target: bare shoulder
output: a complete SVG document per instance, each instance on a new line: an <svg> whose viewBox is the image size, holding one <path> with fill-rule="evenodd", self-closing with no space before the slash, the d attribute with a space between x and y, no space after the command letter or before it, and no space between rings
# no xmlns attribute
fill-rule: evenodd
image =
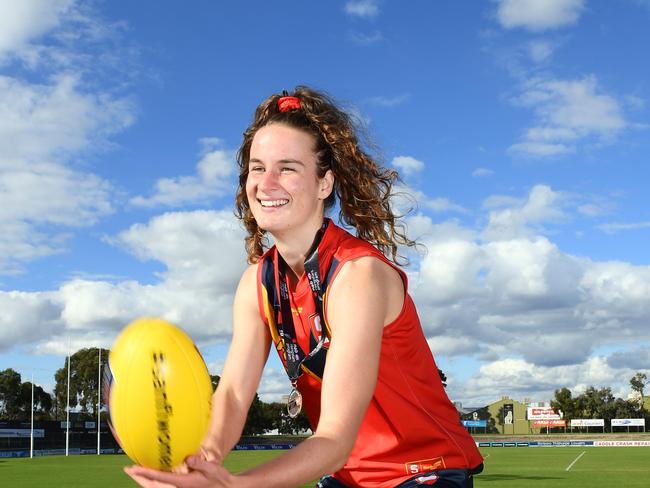
<svg viewBox="0 0 650 488"><path fill-rule="evenodd" d="M258 263L254 263L247 266L247 267L242 274L240 281L240 285L250 286L252 285L256 287L257 281Z"/></svg>
<svg viewBox="0 0 650 488"><path fill-rule="evenodd" d="M251 264L243 272L239 282L236 295L236 302L243 303L257 303L257 264Z"/></svg>
<svg viewBox="0 0 650 488"><path fill-rule="evenodd" d="M337 280L341 283L346 285L371 281L380 283L385 288L389 290L394 288L398 291L403 291L403 284L401 276L395 268L382 260L374 256L363 256L344 263L338 275Z"/></svg>
<svg viewBox="0 0 650 488"><path fill-rule="evenodd" d="M372 256L363 256L344 263L332 285L331 298L336 301L336 305L343 305L347 306L364 303L369 305L374 304L373 308L384 310L383 323L387 325L397 318L402 309L405 295L404 284L400 275L396 269L379 258Z"/></svg>

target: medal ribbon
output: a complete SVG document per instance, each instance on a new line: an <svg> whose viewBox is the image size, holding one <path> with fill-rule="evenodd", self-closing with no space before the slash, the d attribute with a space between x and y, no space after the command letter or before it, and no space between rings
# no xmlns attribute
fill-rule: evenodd
<svg viewBox="0 0 650 488"><path fill-rule="evenodd" d="M327 338L326 329L323 314L323 290L319 267L318 248L330 220L325 218L323 224L317 233L304 263L305 273L313 294L317 313L321 324L321 335L317 342L312 332L310 336L310 351L307 355L298 344L292 313L286 276L286 263L278 252L278 269L281 322L277 330L284 345L284 354L287 372L293 385L301 375L301 365L314 356L321 350Z"/></svg>

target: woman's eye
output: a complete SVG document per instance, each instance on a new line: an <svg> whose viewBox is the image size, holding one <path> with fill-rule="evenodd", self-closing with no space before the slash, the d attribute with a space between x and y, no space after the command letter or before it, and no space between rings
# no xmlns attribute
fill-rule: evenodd
<svg viewBox="0 0 650 488"><path fill-rule="evenodd" d="M281 172L294 172L295 170L294 168L288 167L283 167L282 169L281 167Z"/></svg>
<svg viewBox="0 0 650 488"><path fill-rule="evenodd" d="M261 166L252 166L249 171L252 173L259 172L263 172L264 170L265 169Z"/></svg>

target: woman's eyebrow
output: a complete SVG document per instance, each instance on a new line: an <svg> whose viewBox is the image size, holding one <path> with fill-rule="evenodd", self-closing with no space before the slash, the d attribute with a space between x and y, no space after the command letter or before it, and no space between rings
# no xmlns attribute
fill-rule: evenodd
<svg viewBox="0 0 650 488"><path fill-rule="evenodd" d="M305 165L302 161L295 159L290 158L286 158L278 161L279 163L283 163L285 164L289 163L298 164L302 166L306 166Z"/></svg>
<svg viewBox="0 0 650 488"><path fill-rule="evenodd" d="M306 166L305 165L302 161L295 159L289 158L285 158L277 161L277 163L284 164L297 164L302 166ZM249 164L254 163L259 163L263 164L263 161L257 158L250 158L249 160Z"/></svg>

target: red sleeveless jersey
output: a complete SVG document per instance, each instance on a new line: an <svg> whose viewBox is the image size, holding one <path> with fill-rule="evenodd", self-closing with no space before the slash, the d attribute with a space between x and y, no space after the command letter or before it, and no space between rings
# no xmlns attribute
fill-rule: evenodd
<svg viewBox="0 0 650 488"><path fill-rule="evenodd" d="M390 488L420 473L438 469L473 469L483 461L473 439L462 425L457 410L448 398L440 380L437 367L422 330L414 304L408 293L406 274L385 258L382 253L370 244L351 235L330 221L318 248L320 273L325 291L324 299L325 327L329 329L327 321L327 288L336 278L337 273L347 261L364 256L373 256L392 266L400 273L405 285L405 298L402 310L397 319L383 329L377 384L358 434L355 445L344 467L333 475L349 487ZM278 293L277 250L273 246L261 259L258 269L258 300L262 317L268 325L279 356L284 364L283 344L276 325L280 320ZM321 336L322 328L315 306L312 292L304 273L290 297L293 318L298 344L307 355ZM315 431L320 413L321 380L328 342L324 350L302 366L303 374L298 380L298 388L303 397L303 407Z"/></svg>

